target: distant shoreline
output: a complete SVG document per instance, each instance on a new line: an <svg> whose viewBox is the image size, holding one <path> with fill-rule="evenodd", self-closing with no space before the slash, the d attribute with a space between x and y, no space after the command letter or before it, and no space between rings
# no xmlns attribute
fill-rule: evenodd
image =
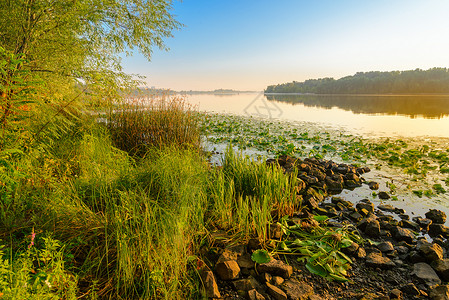
<svg viewBox="0 0 449 300"><path fill-rule="evenodd" d="M369 97L376 96L386 97L390 96L392 97L405 96L409 96L407 97L414 96L426 96L445 97L449 97L449 94L327 94L307 93L264 93L264 95L283 95L314 96L371 96Z"/></svg>

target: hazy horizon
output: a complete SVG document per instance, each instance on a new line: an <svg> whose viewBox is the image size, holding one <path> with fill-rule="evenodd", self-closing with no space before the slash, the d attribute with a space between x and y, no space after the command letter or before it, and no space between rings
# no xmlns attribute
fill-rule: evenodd
<svg viewBox="0 0 449 300"><path fill-rule="evenodd" d="M166 40L169 52L155 49L150 63L138 53L123 59L124 72L146 75L146 84L151 87L179 90L203 90L228 89L261 91L268 85L316 78L331 77L336 79L359 72L425 69L449 66L449 41L446 37L449 23L446 13L449 9L449 1L439 0L422 1L408 0L365 2L345 0L312 2L306 1L285 1L275 4L267 1L247 2L231 0L226 2L194 1L174 2L173 12L178 20L186 26L174 33L174 38Z"/></svg>

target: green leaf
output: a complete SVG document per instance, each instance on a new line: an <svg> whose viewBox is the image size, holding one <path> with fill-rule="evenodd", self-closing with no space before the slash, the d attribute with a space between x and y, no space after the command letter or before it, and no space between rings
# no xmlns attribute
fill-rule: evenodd
<svg viewBox="0 0 449 300"><path fill-rule="evenodd" d="M306 264L306 268L312 273L321 276L321 277L325 277L328 273L326 269L322 266L318 264L313 264L309 262Z"/></svg>
<svg viewBox="0 0 449 300"><path fill-rule="evenodd" d="M263 249L259 249L259 250L254 251L251 257L251 259L255 262L260 264L267 263L271 260L271 259L267 251Z"/></svg>

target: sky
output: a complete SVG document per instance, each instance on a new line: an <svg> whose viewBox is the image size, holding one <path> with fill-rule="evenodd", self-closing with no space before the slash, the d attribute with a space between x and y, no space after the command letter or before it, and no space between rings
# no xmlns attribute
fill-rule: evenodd
<svg viewBox="0 0 449 300"><path fill-rule="evenodd" d="M179 30L173 32L174 37L164 40L170 51L163 51L155 48L150 62L137 52L122 61L125 72L146 76L146 86L175 90L211 90L223 88L229 89L262 91L268 85L326 77L340 78L357 72L426 69L434 67L449 67L449 0L443 0L289 0L185 0L174 2L172 13L184 26Z"/></svg>

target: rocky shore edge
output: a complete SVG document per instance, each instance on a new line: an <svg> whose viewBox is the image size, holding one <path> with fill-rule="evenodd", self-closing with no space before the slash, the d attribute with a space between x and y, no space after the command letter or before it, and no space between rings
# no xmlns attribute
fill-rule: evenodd
<svg viewBox="0 0 449 300"><path fill-rule="evenodd" d="M381 300L396 299L431 299L438 300L449 299L449 228L445 225L446 215L443 211L431 209L422 217L416 216L412 218L403 210L389 204L375 205L368 199L361 199L355 203L346 200L341 197L331 197L345 189L353 189L367 183L372 190L377 190L380 186L375 182L365 182L362 175L371 170L367 167L357 167L346 164L338 164L330 160L319 160L312 158L300 159L289 156L282 156L277 159L268 159L266 163L277 165L287 173L298 172L297 197L302 203L302 210L293 215L289 222L293 224L303 224L304 220L311 220L313 215L329 216L326 226L337 228L348 225L354 227L366 242L362 244L353 243L342 250L351 258L352 264L348 274L349 282L329 281L308 271L303 262L298 262L294 256L279 255L271 258L268 263L256 264L251 258L252 253L263 246L258 239L250 239L247 243L238 245L226 243L226 232L217 231L211 234L211 243L219 250L212 253L204 253L208 263L200 259L197 264L208 298L213 299L285 300L290 299L312 300L327 299L359 299L364 300L377 299ZM274 240L282 240L284 232L280 223L267 224L270 238ZM384 200L390 197L386 192L379 192L378 196Z"/></svg>

